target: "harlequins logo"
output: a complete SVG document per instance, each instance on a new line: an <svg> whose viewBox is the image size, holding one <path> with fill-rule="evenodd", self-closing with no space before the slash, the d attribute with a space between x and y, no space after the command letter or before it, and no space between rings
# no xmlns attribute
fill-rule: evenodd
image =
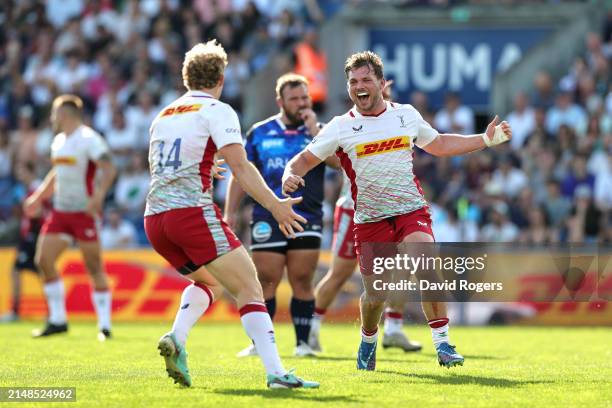
<svg viewBox="0 0 612 408"><path fill-rule="evenodd" d="M362 130L363 126L364 125L361 125L357 127L352 127L353 131L356 132L360 132Z"/></svg>
<svg viewBox="0 0 612 408"><path fill-rule="evenodd" d="M400 127L402 128L406 128L406 125L404 121L404 116L402 115L398 115L400 116L396 116L400 119L401 124Z"/></svg>

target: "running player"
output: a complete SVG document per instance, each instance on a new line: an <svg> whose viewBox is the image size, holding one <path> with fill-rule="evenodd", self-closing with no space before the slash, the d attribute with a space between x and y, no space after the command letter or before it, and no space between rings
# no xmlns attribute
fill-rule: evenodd
<svg viewBox="0 0 612 408"><path fill-rule="evenodd" d="M296 335L295 356L312 356L316 353L307 345L315 306L313 287L313 280L319 257L322 234L322 207L325 164L321 162L306 177L309 186L302 191L303 201L295 206L295 211L308 221L303 232L295 233L295 238L287 239L277 227L272 214L261 205L255 204L252 217L251 230L252 243L250 248L262 287L267 308L273 320L276 308L276 291L286 269L292 292L290 311ZM290 73L280 77L276 84L276 100L280 109L279 113L254 125L247 134L246 145L247 158L261 173L269 188L282 198L281 179L286 163L306 146L319 131L321 127L313 110L306 77ZM232 177L228 189L225 213L232 228L244 193L236 179ZM251 344L237 355L241 357L258 354ZM340 167L337 159L333 157L329 159L331 166Z"/></svg>
<svg viewBox="0 0 612 408"><path fill-rule="evenodd" d="M9 313L0 317L0 322L7 322L19 320L21 297L21 273L25 271L39 273L35 263L35 254L36 244L42 224L42 212L31 218L24 214L22 215L20 229L20 235L16 251L16 257L12 272L12 307ZM26 162L17 164L16 169L16 175L18 180L21 184L23 193L18 193L23 197L27 198L33 193L40 184L40 180L36 178L34 162Z"/></svg>
<svg viewBox="0 0 612 408"><path fill-rule="evenodd" d="M315 307L309 339L309 344L312 349L317 352L321 351L320 339L320 329L327 309L332 303L340 290L353 273L357 264L357 255L355 251L353 229L354 205L350 188L350 182L343 171L343 186L334 211L334 233L332 245L332 256L331 265L327 273L315 288ZM409 339L402 331L404 302L399 301L395 304L388 301L388 305L385 310L383 338L382 344L384 348L399 348L407 352L421 351L422 347L420 343Z"/></svg>
<svg viewBox="0 0 612 408"><path fill-rule="evenodd" d="M283 191L292 192L304 185L303 175L335 152L351 182L351 189L355 205L355 242L365 288L361 301L362 340L358 351L357 369L375 370L378 325L386 299L374 290L373 282L378 278L365 263L364 249L370 249L369 244L375 242L401 243L397 249L406 254L410 243L434 242L429 211L418 182L412 171L412 157L414 144L435 156L453 156L468 153L509 141L512 132L506 121L499 125L497 115L488 126L485 133L466 136L455 134L440 134L431 127L412 106L383 101L382 90L385 84L382 60L373 52L368 51L351 55L345 63L348 95L355 105L347 114L333 118L306 149L288 163L283 178ZM430 326L439 364L449 367L463 364L464 359L449 342L447 309L445 302L423 302L422 306Z"/></svg>
<svg viewBox="0 0 612 408"><path fill-rule="evenodd" d="M327 273L315 288L315 309L308 343L313 350L318 352L322 350L319 337L321 326L326 312L342 287L351 276L357 264L353 233L354 225L353 219L354 215L354 204L350 188L350 181L343 171L343 182L341 191L335 207L331 265ZM420 342L410 341L402 331L404 302L398 302L398 304L388 305L385 312L383 343L383 348L396 347L408 352L422 350ZM394 81L390 80L385 83L383 90L383 98L391 101L391 86Z"/></svg>
<svg viewBox="0 0 612 408"><path fill-rule="evenodd" d="M48 323L44 329L33 332L33 337L42 337L68 331L63 283L56 269L55 264L60 255L70 244L72 239L76 240L82 254L85 266L91 277L93 286L92 299L98 318L98 340L103 341L111 337L111 295L106 274L103 269L98 232L99 219L107 191L112 185L116 172L112 164L108 146L100 135L82 122L83 105L81 99L73 95L62 95L55 99L52 106L51 120L54 128L58 133L55 137L51 146L51 155L53 167L35 192L24 202L24 209L27 216L34 217L40 212L43 202L53 196L53 209L43 224L36 250L36 264L42 274L49 311ZM98 167L101 171L98 185L94 187L94 180Z"/></svg>
<svg viewBox="0 0 612 408"><path fill-rule="evenodd" d="M292 211L291 206L300 202L301 198L280 200L269 189L255 168L247 161L237 115L229 105L219 101L224 83L224 71L227 64L227 53L214 39L204 44L195 45L186 55L182 70L183 81L188 92L163 109L153 122L150 129L149 165L152 179L145 212L145 231L154 249L184 276L195 283L184 290L172 331L162 336L157 346L165 360L168 375L182 385L191 386L191 378L188 370L185 343L188 332L214 301L214 294L210 287L219 282L236 299L244 329L255 345L267 373L267 386L273 388L317 388L319 383L303 380L283 368L276 346L273 326L264 301L261 286L257 280L255 268L245 249L221 217L221 212L212 200L211 170L216 152L223 157L244 190L273 214L283 234L290 236L303 230L299 222L307 221Z"/></svg>

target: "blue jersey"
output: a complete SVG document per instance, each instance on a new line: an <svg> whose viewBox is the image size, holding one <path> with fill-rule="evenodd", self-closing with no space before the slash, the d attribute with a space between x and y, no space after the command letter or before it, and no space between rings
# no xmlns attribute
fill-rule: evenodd
<svg viewBox="0 0 612 408"><path fill-rule="evenodd" d="M248 132L245 146L247 157L258 169L269 187L278 197L283 198L282 191L282 176L288 161L303 150L312 141L312 136L304 125L293 127L283 124L278 114L254 125ZM294 207L295 211L310 222L320 222L322 215L322 205L324 194L324 181L325 163L321 163L307 174L304 178L306 186L299 189L293 196L303 196L303 201ZM253 219L272 218L272 214L256 202L253 211Z"/></svg>

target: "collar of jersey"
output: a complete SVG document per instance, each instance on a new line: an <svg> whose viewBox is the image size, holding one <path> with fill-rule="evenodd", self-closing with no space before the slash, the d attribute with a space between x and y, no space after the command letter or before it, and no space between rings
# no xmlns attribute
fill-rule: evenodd
<svg viewBox="0 0 612 408"><path fill-rule="evenodd" d="M192 91L189 91L184 95L194 97L215 98L213 96L205 92L196 90L190 90Z"/></svg>
<svg viewBox="0 0 612 408"><path fill-rule="evenodd" d="M355 106L352 107L350 111L351 116L356 117L364 118L373 117L379 117L383 114L389 109L390 105L388 101L385 101L385 108L383 111L376 115L372 114L371 116L370 114L364 115L360 113L359 113Z"/></svg>

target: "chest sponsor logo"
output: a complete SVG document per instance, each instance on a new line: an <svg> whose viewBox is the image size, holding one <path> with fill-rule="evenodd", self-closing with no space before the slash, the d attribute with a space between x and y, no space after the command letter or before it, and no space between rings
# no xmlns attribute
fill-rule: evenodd
<svg viewBox="0 0 612 408"><path fill-rule="evenodd" d="M271 139L267 140L264 140L261 142L262 148L266 149L273 148L283 147L284 145L284 140L280 139Z"/></svg>
<svg viewBox="0 0 612 408"><path fill-rule="evenodd" d="M52 164L55 165L63 165L72 166L76 165L77 161L77 157L67 156L59 156L61 157L56 157L52 159Z"/></svg>
<svg viewBox="0 0 612 408"><path fill-rule="evenodd" d="M266 167L267 170L274 169L284 169L289 160L290 159L277 157L275 158L270 158L267 160Z"/></svg>
<svg viewBox="0 0 612 408"><path fill-rule="evenodd" d="M401 137L396 137L378 141L360 144L356 146L356 153L358 158L380 154L400 150L405 150L411 147L409 136L399 136Z"/></svg>
<svg viewBox="0 0 612 408"><path fill-rule="evenodd" d="M188 105L182 105L174 107L171 107L166 109L162 112L161 117L164 117L179 114L190 112L195 112L199 110L201 108L202 104L192 104Z"/></svg>

